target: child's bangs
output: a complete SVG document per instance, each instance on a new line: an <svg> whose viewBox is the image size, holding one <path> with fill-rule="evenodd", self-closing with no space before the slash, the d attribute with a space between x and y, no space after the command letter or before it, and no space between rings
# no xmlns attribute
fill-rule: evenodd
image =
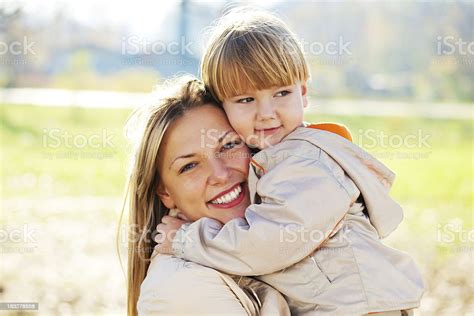
<svg viewBox="0 0 474 316"><path fill-rule="evenodd" d="M275 37L270 34L257 33L253 32L240 35L227 42L215 56L216 57L215 64L216 76L212 82L216 83L212 88L217 97L220 101L235 96L244 94L250 91L266 89L277 86L285 86L294 84L297 81L303 81L307 80L307 68L302 55L295 51L295 47L291 47L286 43Z"/></svg>

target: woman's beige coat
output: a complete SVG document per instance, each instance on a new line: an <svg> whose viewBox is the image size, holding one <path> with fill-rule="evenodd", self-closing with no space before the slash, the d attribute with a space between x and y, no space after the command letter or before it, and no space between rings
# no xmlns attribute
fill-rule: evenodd
<svg viewBox="0 0 474 316"><path fill-rule="evenodd" d="M146 277L142 284L137 308L139 315L277 315L290 315L288 306L282 295L271 287L260 281L247 277L231 276L200 265L167 255L154 255L149 268Z"/></svg>

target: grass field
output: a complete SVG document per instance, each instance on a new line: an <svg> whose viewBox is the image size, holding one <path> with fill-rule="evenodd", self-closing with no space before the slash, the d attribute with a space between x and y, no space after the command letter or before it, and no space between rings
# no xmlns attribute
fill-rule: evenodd
<svg viewBox="0 0 474 316"><path fill-rule="evenodd" d="M124 281L114 248L115 234L130 147L124 137L123 127L130 110L65 108L1 105L0 122L1 150L1 188L2 204L1 215L3 230L9 232L28 226L36 232L36 239L19 241L2 239L1 260L0 301L25 301L40 302L40 310L46 313L95 313L124 312ZM448 120L366 117L320 116L307 116L308 122L329 121L344 123L350 128L356 142L388 165L398 176L391 194L405 207L405 220L398 230L387 239L388 243L410 253L418 262L425 276L427 291L418 314L425 315L466 315L474 310L473 267L473 120Z"/></svg>

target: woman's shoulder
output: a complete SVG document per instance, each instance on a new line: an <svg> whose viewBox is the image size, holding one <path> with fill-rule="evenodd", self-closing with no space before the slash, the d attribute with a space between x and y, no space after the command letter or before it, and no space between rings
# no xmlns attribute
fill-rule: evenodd
<svg viewBox="0 0 474 316"><path fill-rule="evenodd" d="M156 284L167 285L171 282L175 287L180 285L180 283L175 281L178 279L187 278L189 282L193 279L198 279L204 275L216 276L219 272L189 261L174 257L170 255L156 254L151 260L146 277L142 284L142 292L144 287L151 285L154 289Z"/></svg>
<svg viewBox="0 0 474 316"><path fill-rule="evenodd" d="M159 314L193 313L197 311L206 313L211 312L232 311L232 314L244 315L253 314L253 306L249 300L245 298L243 293L231 277L216 270L167 255L158 254L152 259L145 279L142 283L137 308L140 314Z"/></svg>

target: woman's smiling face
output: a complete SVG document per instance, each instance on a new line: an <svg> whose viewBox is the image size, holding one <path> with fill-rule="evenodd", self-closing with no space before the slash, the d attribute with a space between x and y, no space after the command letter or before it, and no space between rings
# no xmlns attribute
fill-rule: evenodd
<svg viewBox="0 0 474 316"><path fill-rule="evenodd" d="M192 221L205 217L213 218L223 223L238 217L243 217L250 200L247 185L247 179L250 156L249 149L231 127L223 110L211 105L205 105L188 111L169 126L160 146L158 168L161 179L158 191L159 197L167 208L177 208Z"/></svg>

